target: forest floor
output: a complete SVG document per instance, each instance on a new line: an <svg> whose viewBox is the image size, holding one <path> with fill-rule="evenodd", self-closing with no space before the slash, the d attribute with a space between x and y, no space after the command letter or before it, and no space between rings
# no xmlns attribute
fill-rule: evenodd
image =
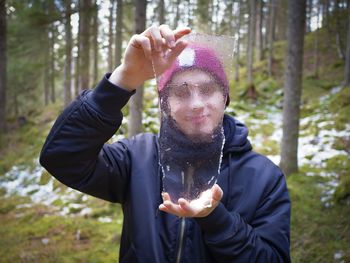
<svg viewBox="0 0 350 263"><path fill-rule="evenodd" d="M62 105L52 105L28 114L26 121L19 124L15 120L11 126L11 132L0 137L0 262L115 262L118 256L119 244L122 222L122 213L119 205L102 201L67 188L50 176L38 163L38 156L47 134ZM293 262L350 262L350 175L350 120L350 87L340 88L341 72L342 65L330 62L326 56L321 58L329 65L321 67L320 78L313 75L312 63L305 63L299 144L299 173L288 176L287 182L292 202L291 249ZM241 96L244 90L244 81L237 84L231 92L231 103L226 111L246 124L250 130L249 138L252 142L255 151L266 155L278 165L282 118L282 81L269 78L264 72L256 76L256 86L259 96L255 103ZM156 132L158 128L157 105L156 95L153 88L148 88L145 93L146 111L143 119L145 131ZM283 59L276 55L274 71L276 75L283 76ZM280 54L284 44L276 44L276 54ZM266 67L266 61L256 65L255 70ZM312 39L307 39L306 46L312 46ZM120 134L113 137L112 142L124 135ZM120 131L125 132L125 121ZM310 54L306 52L306 61Z"/></svg>

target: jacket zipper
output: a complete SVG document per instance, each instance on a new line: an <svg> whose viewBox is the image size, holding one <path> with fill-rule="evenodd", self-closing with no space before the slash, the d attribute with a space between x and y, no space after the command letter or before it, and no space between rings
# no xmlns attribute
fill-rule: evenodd
<svg viewBox="0 0 350 263"><path fill-rule="evenodd" d="M185 217L182 217L181 220L180 230L180 234L179 245L177 254L176 263L180 263L181 258L182 254L183 241L184 237L185 227L186 223L185 222Z"/></svg>

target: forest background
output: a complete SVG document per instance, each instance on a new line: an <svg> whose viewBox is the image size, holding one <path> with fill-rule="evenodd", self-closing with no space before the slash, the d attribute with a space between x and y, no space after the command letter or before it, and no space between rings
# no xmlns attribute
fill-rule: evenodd
<svg viewBox="0 0 350 263"><path fill-rule="evenodd" d="M230 90L231 102L226 111L248 125L254 150L267 156L282 168L286 175L292 203L291 250L293 262L350 262L350 38L350 0L222 0L124 0L21 0L0 0L0 262L116 262L118 255L122 218L120 206L90 197L69 189L51 177L37 162L40 150L55 119L65 106L84 89L94 87L104 75L121 63L126 45L131 36L154 24L167 24L173 27L188 26L201 33L231 36L237 41L232 54L233 60ZM133 97L124 111L125 117L121 128L109 142L144 131L156 133L159 128L157 95L154 81L148 81Z"/></svg>

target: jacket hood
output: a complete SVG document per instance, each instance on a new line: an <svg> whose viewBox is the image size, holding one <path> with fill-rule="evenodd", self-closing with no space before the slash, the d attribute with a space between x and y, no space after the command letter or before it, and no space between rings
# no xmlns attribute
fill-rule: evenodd
<svg viewBox="0 0 350 263"><path fill-rule="evenodd" d="M223 151L224 155L230 153L243 153L252 150L252 147L247 137L249 132L247 127L245 125L234 118L230 116L225 114L224 117L223 122L225 138L225 143Z"/></svg>

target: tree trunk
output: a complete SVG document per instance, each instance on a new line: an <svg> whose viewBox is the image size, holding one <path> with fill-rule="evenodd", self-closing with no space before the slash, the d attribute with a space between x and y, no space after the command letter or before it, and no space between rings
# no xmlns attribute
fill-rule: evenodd
<svg viewBox="0 0 350 263"><path fill-rule="evenodd" d="M209 13L209 2L211 1L203 0L198 0L197 3L196 14L198 23L198 27L200 31L207 33L209 33L211 29L210 30L211 22L211 17Z"/></svg>
<svg viewBox="0 0 350 263"><path fill-rule="evenodd" d="M49 103L50 97L50 41L44 41L43 43L44 61L43 65L44 65L43 79L44 93L44 104L46 107ZM46 39L50 39L49 29L49 25L46 25L44 29L45 31L45 35ZM13 100L14 102L15 100L15 95Z"/></svg>
<svg viewBox="0 0 350 263"><path fill-rule="evenodd" d="M178 21L180 20L180 10L179 6L180 4L180 0L176 0L176 5L175 9L176 8L174 24L173 23L173 28L175 28L176 29L178 25Z"/></svg>
<svg viewBox="0 0 350 263"><path fill-rule="evenodd" d="M12 97L13 95L13 99L14 115L16 119L17 119L19 115L19 108L18 97L17 90L14 90L13 94Z"/></svg>
<svg viewBox="0 0 350 263"><path fill-rule="evenodd" d="M256 0L249 0L249 19L248 36L248 40L247 61L247 82L248 86L254 85L253 84L254 80L253 79L253 71L254 51L254 44L255 28L256 20L255 22L256 16Z"/></svg>
<svg viewBox="0 0 350 263"><path fill-rule="evenodd" d="M313 10L313 0L308 0L307 3L307 15L306 28L306 32L311 32L311 22Z"/></svg>
<svg viewBox="0 0 350 263"><path fill-rule="evenodd" d="M159 23L160 25L165 24L165 11L164 0L160 0L159 3Z"/></svg>
<svg viewBox="0 0 350 263"><path fill-rule="evenodd" d="M55 34L56 36L55 27L53 23L50 28L51 28L51 34L50 53L50 101L53 103L55 103L56 98L55 93L55 51L54 47L55 41Z"/></svg>
<svg viewBox="0 0 350 263"><path fill-rule="evenodd" d="M93 63L93 85L96 85L98 81L98 52L99 48L98 43L98 30L99 26L98 13L98 6L96 2L94 5L93 13L94 11L93 20Z"/></svg>
<svg viewBox="0 0 350 263"><path fill-rule="evenodd" d="M193 5L195 4L192 4L191 0L187 0L188 4L188 26L192 28L194 23L193 22L193 7L194 9Z"/></svg>
<svg viewBox="0 0 350 263"><path fill-rule="evenodd" d="M1 60L0 67L0 133L5 131L6 125L6 93L7 85L6 87L7 79L7 67L6 46L6 42L7 38L6 33L7 28L6 21L6 1L4 0L0 0L0 62Z"/></svg>
<svg viewBox="0 0 350 263"><path fill-rule="evenodd" d="M328 34L328 37L326 37L330 39L332 38L334 34L330 24L330 0L323 0L322 9L322 25L326 30ZM328 51L329 50L333 47L332 46L330 41L326 41ZM318 8L320 8L320 5L318 5ZM331 0L333 1L335 0ZM320 13L319 11L318 13Z"/></svg>
<svg viewBox="0 0 350 263"><path fill-rule="evenodd" d="M317 10L317 26L315 34L314 45L314 77L317 78L318 78L319 74L319 40L320 30L319 25L320 9L320 5L318 5Z"/></svg>
<svg viewBox="0 0 350 263"><path fill-rule="evenodd" d="M81 43L80 60L80 90L85 89L90 87L89 79L90 75L90 20L90 16L91 0L82 0L81 13L81 21L78 22L81 23L81 35L80 39Z"/></svg>
<svg viewBox="0 0 350 263"><path fill-rule="evenodd" d="M74 91L74 95L75 97L79 94L80 90L80 66L81 48L81 44L80 42L81 38L82 24L81 19L82 21L82 13L81 9L82 5L82 0L79 0L77 1L79 13L79 19L78 32L76 40L77 54L75 60L75 72L74 77L75 75L75 80L74 87L75 87Z"/></svg>
<svg viewBox="0 0 350 263"><path fill-rule="evenodd" d="M219 1L216 1L216 5L214 5L214 1L212 5L213 11L213 12L215 15L215 20L213 19L211 20L215 21L214 27L214 31L217 36L219 33L220 27L221 27L219 19L220 4ZM227 6L226 7L227 9Z"/></svg>
<svg viewBox="0 0 350 263"><path fill-rule="evenodd" d="M287 15L288 5L289 1L285 0L280 0L276 2L276 27L275 32L276 40L284 40L286 39L287 23Z"/></svg>
<svg viewBox="0 0 350 263"><path fill-rule="evenodd" d="M241 24L241 0L238 1L237 14L237 21L236 46L236 52L235 71L235 81L238 82L239 80L239 72L240 66L239 62L240 58L240 42L241 38L240 34Z"/></svg>
<svg viewBox="0 0 350 263"><path fill-rule="evenodd" d="M136 89L136 92L131 98L129 105L129 116L128 129L129 137L136 135L142 131L142 123L143 101L143 85ZM147 0L136 0L135 13L134 18L135 16L135 33L138 34L142 33L145 29L146 23L146 16Z"/></svg>
<svg viewBox="0 0 350 263"><path fill-rule="evenodd" d="M336 30L335 35L336 45L338 56L341 60L344 60L345 58L344 50L342 46L341 31L340 19L339 4L339 0L336 0L335 5L335 12L334 10L335 15L335 19L336 25L335 24Z"/></svg>
<svg viewBox="0 0 350 263"><path fill-rule="evenodd" d="M114 0L110 0L109 17L109 21L108 40L108 70L109 72L113 70L114 61L113 60L113 47L114 21Z"/></svg>
<svg viewBox="0 0 350 263"><path fill-rule="evenodd" d="M117 0L117 9L116 28L116 36L115 41L116 39L115 50L115 57L116 59L114 67L116 67L120 65L121 64L122 52L122 43L123 37L122 33L123 31L123 1L121 0Z"/></svg>
<svg viewBox="0 0 350 263"><path fill-rule="evenodd" d="M262 0L258 0L257 3L257 7L256 30L256 45L257 55L256 57L257 61L261 61L263 58L263 36L262 31L263 13L263 6L264 4Z"/></svg>
<svg viewBox="0 0 350 263"><path fill-rule="evenodd" d="M72 43L71 20L71 0L65 0L65 36L66 42L65 53L66 55L64 73L64 104L67 105L69 104L72 98L71 93L71 79L72 61L72 57L71 53L72 47Z"/></svg>
<svg viewBox="0 0 350 263"><path fill-rule="evenodd" d="M268 34L269 32L268 41L268 47L269 51L268 60L268 73L271 78L273 76L273 72L272 68L273 64L273 48L275 36L275 32L276 12L276 0L270 0L269 11L269 27Z"/></svg>
<svg viewBox="0 0 350 263"><path fill-rule="evenodd" d="M44 101L46 107L49 103L49 99L50 93L49 89L50 85L50 67L49 63L50 51L49 43L45 43L44 46L44 53L45 51L44 60L44 74L43 78L44 86ZM48 32L46 32L47 37L48 36Z"/></svg>
<svg viewBox="0 0 350 263"><path fill-rule="evenodd" d="M235 32L236 29L237 31L237 28L235 24L233 9L233 3L228 3L226 7L225 14L225 18L222 19L221 25L221 29L219 34L227 34L231 36L234 36Z"/></svg>
<svg viewBox="0 0 350 263"><path fill-rule="evenodd" d="M322 26L328 29L329 27L329 4L330 6L329 0L322 0L321 3L318 4L318 6L322 5L322 18L323 16L322 22Z"/></svg>
<svg viewBox="0 0 350 263"><path fill-rule="evenodd" d="M287 43L284 92L283 113L283 134L281 148L281 159L280 166L286 175L297 172L298 170L298 145L299 125L300 105L302 86L303 47L304 43L305 20L306 8L306 1L302 0L294 0L288 2L288 20Z"/></svg>
<svg viewBox="0 0 350 263"><path fill-rule="evenodd" d="M344 87L350 84L350 11L348 7L348 20L347 37L347 45L345 61L345 72L343 85Z"/></svg>

